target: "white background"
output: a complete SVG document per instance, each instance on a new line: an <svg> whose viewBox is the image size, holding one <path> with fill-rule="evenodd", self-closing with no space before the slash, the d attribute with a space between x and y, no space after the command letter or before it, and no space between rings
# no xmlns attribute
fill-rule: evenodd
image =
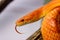
<svg viewBox="0 0 60 40"><path fill-rule="evenodd" d="M0 15L0 40L25 40L30 36L36 31L40 28L41 24L41 21L38 21L24 26L18 28L18 30L23 33L25 34L20 34L16 33L15 28L14 30L15 22L18 18L20 18L24 15L26 15L26 13L31 11L42 6L44 1L42 0L14 0L14 1L10 3Z"/></svg>

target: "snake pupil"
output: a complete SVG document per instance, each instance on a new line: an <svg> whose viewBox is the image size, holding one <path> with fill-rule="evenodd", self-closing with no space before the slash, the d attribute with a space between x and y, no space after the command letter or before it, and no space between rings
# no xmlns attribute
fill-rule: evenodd
<svg viewBox="0 0 60 40"><path fill-rule="evenodd" d="M23 21L24 21L24 19L20 20Z"/></svg>

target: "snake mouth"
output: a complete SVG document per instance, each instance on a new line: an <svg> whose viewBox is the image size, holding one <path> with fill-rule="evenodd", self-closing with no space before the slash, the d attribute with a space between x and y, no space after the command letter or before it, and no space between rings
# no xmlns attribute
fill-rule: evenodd
<svg viewBox="0 0 60 40"><path fill-rule="evenodd" d="M15 25L15 31L19 34L23 34L17 30L17 25Z"/></svg>

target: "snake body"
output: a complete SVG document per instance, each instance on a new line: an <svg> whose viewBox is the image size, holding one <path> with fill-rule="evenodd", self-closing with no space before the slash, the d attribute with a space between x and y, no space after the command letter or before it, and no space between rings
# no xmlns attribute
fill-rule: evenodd
<svg viewBox="0 0 60 40"><path fill-rule="evenodd" d="M60 40L60 7L54 9L45 16L43 22L42 23L41 32L44 40Z"/></svg>

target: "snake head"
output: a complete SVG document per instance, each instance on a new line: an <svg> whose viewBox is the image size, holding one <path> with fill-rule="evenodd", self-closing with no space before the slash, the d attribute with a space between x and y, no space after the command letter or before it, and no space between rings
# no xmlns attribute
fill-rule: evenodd
<svg viewBox="0 0 60 40"><path fill-rule="evenodd" d="M18 26L21 26L25 24L26 24L25 19L18 19L16 22L17 27Z"/></svg>
<svg viewBox="0 0 60 40"><path fill-rule="evenodd" d="M19 26L20 26L30 23L32 21L30 19L22 18L23 19L19 19L16 21L16 25Z"/></svg>
<svg viewBox="0 0 60 40"><path fill-rule="evenodd" d="M16 21L16 24L15 29L17 33L21 34L22 33L18 32L16 27L18 27L31 23L36 21L39 20L39 15L36 11L36 13L31 13L20 18Z"/></svg>
<svg viewBox="0 0 60 40"><path fill-rule="evenodd" d="M17 26L21 26L27 24L32 23L40 19L39 17L39 13L35 11L36 12L33 12L22 17L17 20L16 23Z"/></svg>

